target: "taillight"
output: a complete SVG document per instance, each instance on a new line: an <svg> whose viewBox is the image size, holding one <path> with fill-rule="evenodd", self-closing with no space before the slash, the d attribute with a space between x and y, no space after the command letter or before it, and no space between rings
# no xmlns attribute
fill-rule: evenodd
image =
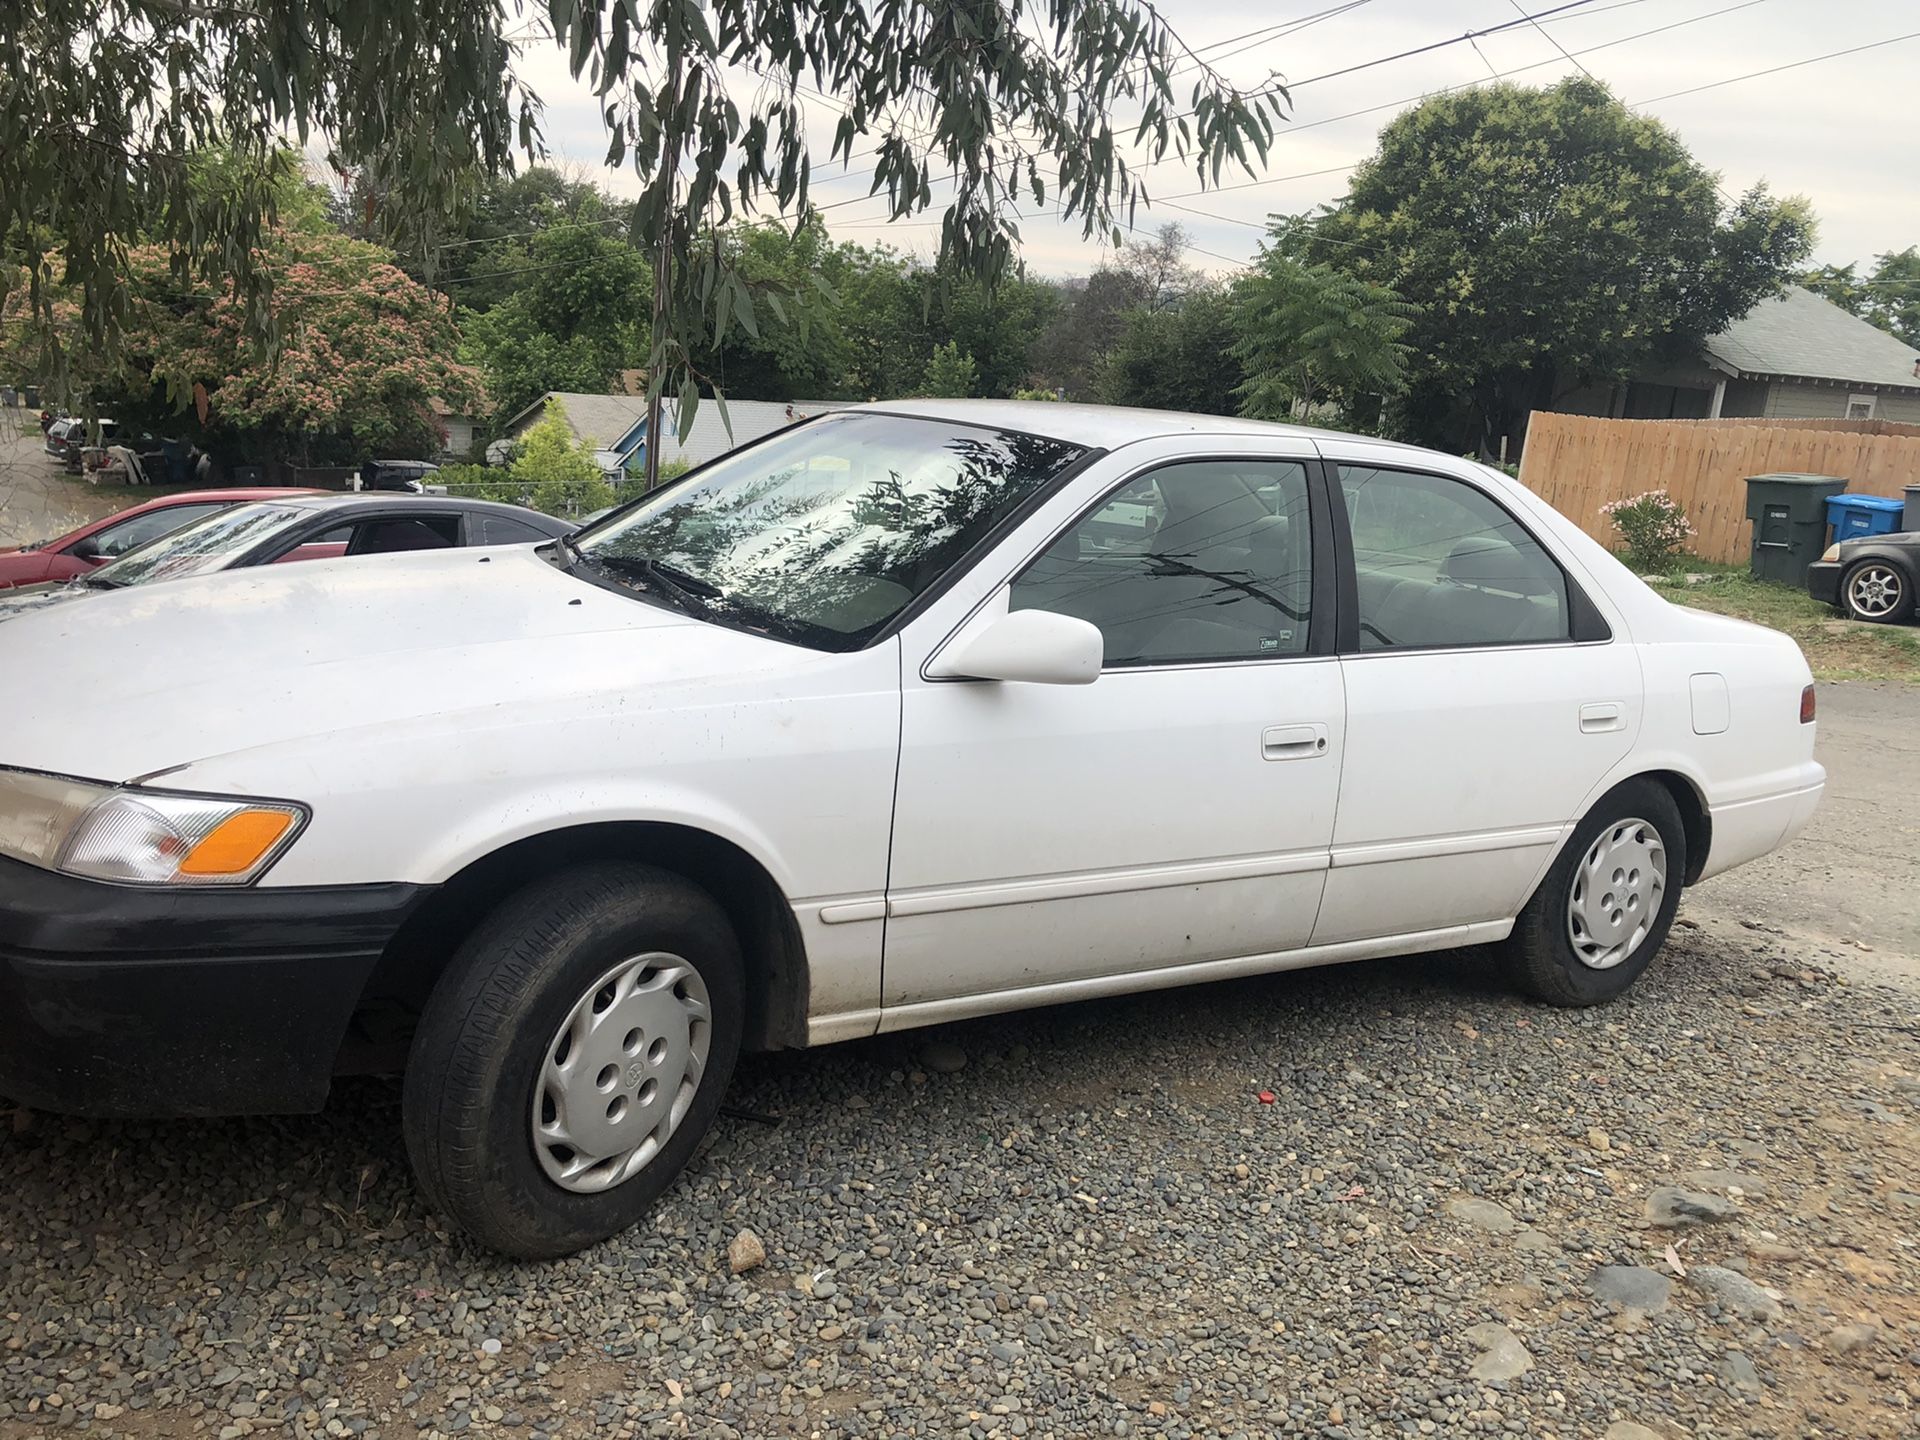
<svg viewBox="0 0 1920 1440"><path fill-rule="evenodd" d="M1816 707L1815 688L1814 684L1808 684L1802 690L1800 705L1800 723L1804 724L1813 723L1816 716Z"/></svg>

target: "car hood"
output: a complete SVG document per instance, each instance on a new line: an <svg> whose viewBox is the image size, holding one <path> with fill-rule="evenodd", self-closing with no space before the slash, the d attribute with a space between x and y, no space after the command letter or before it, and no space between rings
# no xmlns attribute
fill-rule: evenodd
<svg viewBox="0 0 1920 1440"><path fill-rule="evenodd" d="M0 626L0 672L19 680L13 704L0 708L0 764L122 783L244 750L324 736L346 743L356 728L404 726L426 735L502 709L612 693L632 697L799 664L813 652L721 627L568 576L527 547L413 553L244 569L185 581L92 594L84 605L53 604Z"/></svg>
<svg viewBox="0 0 1920 1440"><path fill-rule="evenodd" d="M6 621L56 605L105 593L76 582L54 581L14 585L0 592L0 621ZM0 584L5 581L5 566L0 564Z"/></svg>

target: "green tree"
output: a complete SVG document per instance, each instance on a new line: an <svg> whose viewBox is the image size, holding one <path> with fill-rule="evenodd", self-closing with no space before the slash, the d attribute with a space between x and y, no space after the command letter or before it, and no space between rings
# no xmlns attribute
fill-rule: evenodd
<svg viewBox="0 0 1920 1440"><path fill-rule="evenodd" d="M1389 288L1323 264L1309 264L1297 258L1300 230L1292 221L1276 221L1254 267L1234 285L1234 339L1230 347L1247 375L1238 390L1241 414L1270 420L1306 418L1315 407L1333 403L1354 423L1373 397L1396 396L1405 386L1412 351L1404 340L1418 310Z"/></svg>
<svg viewBox="0 0 1920 1440"><path fill-rule="evenodd" d="M761 303L709 237L738 212L809 218L813 156L802 84L819 84L845 109L822 160L860 162L895 220L931 207L934 175L954 180L939 232L941 263L993 284L1012 269L1017 208L1056 206L1089 236L1112 237L1143 191L1127 144L1190 160L1206 176L1262 162L1287 98L1277 83L1243 91L1190 49L1146 0L1050 0L1041 26L1018 0L955 7L940 0L727 0L720 5L552 0L544 13L573 73L594 85L609 130L608 164L631 164L640 183L631 232L657 274L646 361L652 398L677 393L685 432L699 395L696 353L737 326L751 333ZM537 145L536 104L512 74L515 8L494 4L348 0L294 7L143 0L44 0L0 9L0 248L25 266L32 310L50 341L58 334L45 293L61 267L79 294L80 328L96 348L113 348L126 321L122 234L138 205L158 213L165 244L202 277L229 279L262 331L270 274L252 259L272 204L264 186L250 186L217 207L199 201L181 179L182 157L215 144L254 157L283 133L327 136L338 169L367 171L397 248L425 259L487 175Z"/></svg>
<svg viewBox="0 0 1920 1440"><path fill-rule="evenodd" d="M1870 274L1864 279L1857 274L1859 264L1825 265L1800 275L1798 283L1915 347L1920 349L1920 247L1911 246L1904 250L1880 253Z"/></svg>
<svg viewBox="0 0 1920 1440"><path fill-rule="evenodd" d="M956 341L949 341L935 348L924 372L922 393L933 398L965 398L974 394L977 374L972 354L961 351Z"/></svg>
<svg viewBox="0 0 1920 1440"><path fill-rule="evenodd" d="M1213 414L1234 414L1234 396L1244 377L1236 352L1233 307L1226 293L1214 285L1191 290L1177 303L1157 310L1143 305L1125 314L1121 335L1100 368L1096 394L1105 403Z"/></svg>
<svg viewBox="0 0 1920 1440"><path fill-rule="evenodd" d="M576 439L558 402L548 401L541 419L521 436L518 451L507 470L508 480L523 496L520 502L554 515L580 515L612 503L613 493L591 451Z"/></svg>
<svg viewBox="0 0 1920 1440"><path fill-rule="evenodd" d="M1841 266L1825 265L1806 272L1798 277L1798 283L1843 309L1864 319L1871 291L1858 275L1856 262Z"/></svg>
<svg viewBox="0 0 1920 1440"><path fill-rule="evenodd" d="M1713 177L1661 122L1629 111L1596 82L1574 77L1544 90L1501 84L1435 97L1396 116L1382 131L1379 149L1356 173L1347 196L1313 225L1302 256L1396 291L1419 306L1406 340L1414 352L1402 422L1416 437L1447 448L1493 450L1500 437L1519 433L1527 413L1586 383L1623 380L1635 370L1695 353L1703 340L1777 290L1802 264L1812 244L1813 222L1803 199L1774 200L1760 185L1727 207Z"/></svg>
<svg viewBox="0 0 1920 1440"><path fill-rule="evenodd" d="M50 296L76 362L73 380L94 408L152 428L184 429L212 450L254 458L283 457L322 463L355 462L374 455L429 456L445 441L433 402L470 414L485 404L480 375L456 360L459 337L437 296L397 269L387 251L334 233L270 233L261 258L276 274L269 321L280 342L269 352L251 342L245 303L222 286L177 275L163 245L135 246L127 254L129 317L117 349L104 353L85 349L79 294L59 289ZM14 358L33 352L40 326L24 290L16 290L0 313L0 352Z"/></svg>
<svg viewBox="0 0 1920 1440"><path fill-rule="evenodd" d="M1127 242L1082 282L1068 284L1053 308L1052 320L1033 346L1032 371L1045 382L1083 399L1098 394L1103 384L1100 373L1104 360L1119 345L1134 310L1160 311L1175 305L1204 281L1184 260L1188 240L1183 226L1168 223L1146 240Z"/></svg>
<svg viewBox="0 0 1920 1440"><path fill-rule="evenodd" d="M517 289L486 311L462 313L468 356L484 372L495 419L509 418L549 390L599 392L611 390L620 371L645 365L651 286L646 258L622 239L587 226L558 226L515 243L507 266L522 269Z"/></svg>

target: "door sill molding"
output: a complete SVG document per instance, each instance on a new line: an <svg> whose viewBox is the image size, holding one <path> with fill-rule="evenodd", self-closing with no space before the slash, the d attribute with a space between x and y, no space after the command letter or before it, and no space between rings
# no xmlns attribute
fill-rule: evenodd
<svg viewBox="0 0 1920 1440"><path fill-rule="evenodd" d="M1196 984L1250 975L1490 943L1503 939L1512 931L1512 918L1215 961L1102 976L812 1018L808 1027L808 1044L815 1045L1027 1008Z"/></svg>

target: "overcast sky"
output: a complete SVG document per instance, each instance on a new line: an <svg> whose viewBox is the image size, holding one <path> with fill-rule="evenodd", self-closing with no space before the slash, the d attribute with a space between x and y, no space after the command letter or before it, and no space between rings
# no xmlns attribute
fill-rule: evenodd
<svg viewBox="0 0 1920 1440"><path fill-rule="evenodd" d="M1194 48L1215 45L1228 78L1251 86L1273 70L1295 86L1292 123L1283 128L1260 183L1200 194L1192 173L1171 162L1146 172L1155 205L1139 222L1146 229L1175 219L1190 231L1195 265L1219 272L1252 258L1268 211L1303 211L1344 194L1347 167L1372 152L1380 126L1421 93L1515 71L1519 83L1546 84L1576 69L1554 46L1556 41L1625 101L1665 121L1734 194L1763 179L1779 194L1804 194L1821 222L1816 261L1842 263L1920 242L1920 133L1914 109L1920 86L1920 37L1686 95L1677 92L1920 31L1920 2L1892 0L1597 0L1529 25L1323 80L1313 77L1518 19L1513 0L1370 0L1288 34L1253 42L1219 43L1330 8L1338 0L1166 0L1161 9ZM601 168L606 146L598 106L547 44L525 55L522 72L548 105L544 132L557 157L583 163L618 194L638 188L633 175ZM826 215L835 236L930 255L944 189L935 185L935 208L913 221L886 226L881 198L838 206ZM1023 227L1023 253L1031 269L1044 274L1084 273L1099 264L1100 249L1057 221L1031 217ZM862 197L871 176L822 165L812 180L817 205ZM817 154L824 155L836 112L822 101L808 101ZM1553 9L1567 0L1520 0L1533 13ZM1196 215L1175 205L1205 209L1224 220Z"/></svg>

